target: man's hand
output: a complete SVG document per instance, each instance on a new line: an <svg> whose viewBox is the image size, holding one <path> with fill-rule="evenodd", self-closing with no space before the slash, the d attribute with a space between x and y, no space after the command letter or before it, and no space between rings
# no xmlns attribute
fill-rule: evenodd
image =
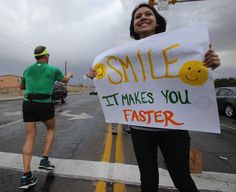
<svg viewBox="0 0 236 192"><path fill-rule="evenodd" d="M20 83L20 90L25 90L26 88L25 84L25 80L23 78Z"/></svg>
<svg viewBox="0 0 236 192"><path fill-rule="evenodd" d="M68 72L62 80L61 82L65 83L69 82L69 81L73 76L74 75L70 72Z"/></svg>

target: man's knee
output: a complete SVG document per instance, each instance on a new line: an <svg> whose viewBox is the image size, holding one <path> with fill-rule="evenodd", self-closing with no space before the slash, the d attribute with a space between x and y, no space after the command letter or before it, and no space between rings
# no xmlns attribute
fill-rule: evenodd
<svg viewBox="0 0 236 192"><path fill-rule="evenodd" d="M49 120L44 122L45 125L48 131L49 129L50 131L55 129L55 118L53 118Z"/></svg>
<svg viewBox="0 0 236 192"><path fill-rule="evenodd" d="M23 153L24 155L28 155L28 156L32 155L32 146L24 146L23 149Z"/></svg>

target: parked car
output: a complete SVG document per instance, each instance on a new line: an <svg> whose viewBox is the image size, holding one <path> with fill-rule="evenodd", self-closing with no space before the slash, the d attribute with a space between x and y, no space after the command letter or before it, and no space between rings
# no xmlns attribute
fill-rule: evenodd
<svg viewBox="0 0 236 192"><path fill-rule="evenodd" d="M89 95L97 95L97 91L91 91L90 90Z"/></svg>
<svg viewBox="0 0 236 192"><path fill-rule="evenodd" d="M236 117L236 87L218 87L220 88L216 88L216 94L218 109L220 113L222 113L228 117Z"/></svg>
<svg viewBox="0 0 236 192"><path fill-rule="evenodd" d="M59 82L55 82L52 95L52 101L55 102L60 101L62 104L66 102L66 98L68 93L67 89L64 83Z"/></svg>

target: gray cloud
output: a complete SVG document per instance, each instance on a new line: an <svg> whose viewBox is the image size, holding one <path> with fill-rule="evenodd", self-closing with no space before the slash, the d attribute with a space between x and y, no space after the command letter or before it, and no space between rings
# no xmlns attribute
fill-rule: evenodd
<svg viewBox="0 0 236 192"><path fill-rule="evenodd" d="M21 75L24 69L29 65L34 62L33 53L34 47L41 44L46 45L51 54L50 63L59 67L64 71L64 61L68 60L68 70L73 70L75 74L74 83L83 83L83 74L86 73L96 55L106 50L130 41L129 34L129 27L130 15L137 2L144 2L135 0L118 0L108 1L102 0L86 1L70 0L72 1L54 0L43 0L39 1L19 0L10 1L2 0L0 7L0 75L5 74L16 74ZM167 18L168 26L168 30L180 27L205 23L209 26L210 39L215 49L221 57L222 65L220 69L215 72L215 77L221 77L236 76L236 71L234 66L236 43L236 26L233 24L236 17L233 10L236 6L236 1L232 0L223 1L221 0L209 0L190 3L180 3L170 6L170 10L166 12L162 11L161 14Z"/></svg>

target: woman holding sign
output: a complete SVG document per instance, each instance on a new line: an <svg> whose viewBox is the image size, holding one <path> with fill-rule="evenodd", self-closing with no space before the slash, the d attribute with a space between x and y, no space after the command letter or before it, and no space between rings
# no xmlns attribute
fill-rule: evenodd
<svg viewBox="0 0 236 192"><path fill-rule="evenodd" d="M158 190L159 179L157 155L159 147L163 155L167 168L175 186L180 192L196 192L198 191L193 180L192 179L190 173L189 161L190 145L190 139L188 131L184 130L171 130L137 126L131 126L131 135L134 149L138 165L140 171L141 185L142 192L157 192ZM130 25L130 35L133 39L137 40L145 38L158 33L165 32L166 28L166 20L158 13L154 7L148 4L142 3L133 10ZM220 65L220 60L218 56L210 47L206 54L203 62L205 66L214 69ZM91 69L88 77L92 78L96 76L96 71Z"/></svg>
<svg viewBox="0 0 236 192"><path fill-rule="evenodd" d="M159 179L157 155L159 147L163 155L167 168L175 186L180 192L194 192L198 191L193 180L192 179L190 173L189 161L190 145L190 138L187 130L164 130L145 127L131 126L131 133L133 144L141 176L141 186L142 192L158 192L158 183ZM130 25L130 35L133 39L137 40L159 33L166 31L166 20L158 13L154 7L147 4L140 4L133 10ZM218 55L216 55L212 49L209 49L205 56L204 64L206 67L210 67L214 69L220 65L220 61Z"/></svg>

